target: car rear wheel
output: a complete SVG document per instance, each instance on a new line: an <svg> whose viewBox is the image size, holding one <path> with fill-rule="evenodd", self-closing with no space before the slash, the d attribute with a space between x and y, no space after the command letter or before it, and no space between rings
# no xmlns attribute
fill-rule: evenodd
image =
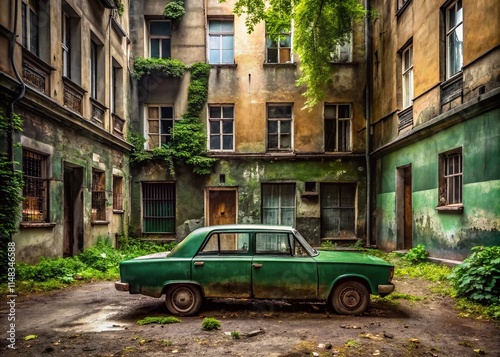
<svg viewBox="0 0 500 357"><path fill-rule="evenodd" d="M191 316L197 313L202 303L202 297L200 291L196 286L192 285L175 285L167 289L165 299L165 303L168 310L173 314L179 316Z"/></svg>
<svg viewBox="0 0 500 357"><path fill-rule="evenodd" d="M357 281L346 281L335 286L331 298L331 303L333 308L338 314L355 315L363 313L368 307L370 300L370 294L365 285Z"/></svg>

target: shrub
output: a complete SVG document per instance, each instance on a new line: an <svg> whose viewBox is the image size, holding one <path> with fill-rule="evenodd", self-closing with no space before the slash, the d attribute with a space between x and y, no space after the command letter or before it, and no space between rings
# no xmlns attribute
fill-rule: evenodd
<svg viewBox="0 0 500 357"><path fill-rule="evenodd" d="M217 319L209 317L206 318L205 317L202 323L202 328L207 331L219 329L221 328L221 324L220 323Z"/></svg>
<svg viewBox="0 0 500 357"><path fill-rule="evenodd" d="M182 18L185 13L184 2L184 0L176 0L171 2L170 2L165 6L163 14L165 17L174 20L178 20Z"/></svg>
<svg viewBox="0 0 500 357"><path fill-rule="evenodd" d="M136 57L134 63L132 77L136 79L140 79L145 76L153 74L155 75L171 77L182 77L184 74L187 68L185 64L179 60L175 59L154 58L150 58Z"/></svg>
<svg viewBox="0 0 500 357"><path fill-rule="evenodd" d="M42 257L39 263L35 265L30 265L23 263L18 263L16 269L17 276L21 280L30 280L40 282L55 279L67 283L71 282L74 276L84 269L84 264L76 258L59 258L51 259Z"/></svg>
<svg viewBox="0 0 500 357"><path fill-rule="evenodd" d="M472 253L465 259L463 263L453 268L452 273L449 277L457 291L457 295L467 297L477 302L484 304L500 304L500 246L486 247L478 246L472 248Z"/></svg>
<svg viewBox="0 0 500 357"><path fill-rule="evenodd" d="M182 321L181 320L175 317L171 316L166 316L168 317L146 317L143 319L137 321L138 326L139 325L154 324L166 324L179 323Z"/></svg>
<svg viewBox="0 0 500 357"><path fill-rule="evenodd" d="M408 253L404 256L404 259L411 262L412 263L418 263L423 262L427 260L428 253L425 246L421 244L419 244L415 247L410 249Z"/></svg>

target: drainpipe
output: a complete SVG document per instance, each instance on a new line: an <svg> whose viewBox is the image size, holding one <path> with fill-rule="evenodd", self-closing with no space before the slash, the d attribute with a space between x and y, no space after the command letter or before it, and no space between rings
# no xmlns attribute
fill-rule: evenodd
<svg viewBox="0 0 500 357"><path fill-rule="evenodd" d="M9 50L11 65L18 81L21 87L20 91L16 97L11 101L8 107L8 115L9 119L7 135L7 148L9 161L12 162L12 172L14 172L14 148L13 141L14 129L13 120L14 108L14 104L18 101L24 96L25 90L25 85L22 79L19 74L16 66L14 57L15 41L17 36L16 32L17 28L18 8L18 0L15 0L14 28L9 38Z"/></svg>
<svg viewBox="0 0 500 357"><path fill-rule="evenodd" d="M372 47L372 43L370 27L370 20L369 16L366 16L365 21L365 43L366 49L365 54L366 72L365 95L365 116L366 120L365 139L365 153L367 176L367 189L366 196L367 194L366 207L366 245L371 246L372 225L371 218L372 214L371 197L372 193L371 164L370 156L371 138L371 122L372 100L372 91L371 87L372 77L372 62L371 58ZM368 12L371 8L370 0L364 0L364 6Z"/></svg>

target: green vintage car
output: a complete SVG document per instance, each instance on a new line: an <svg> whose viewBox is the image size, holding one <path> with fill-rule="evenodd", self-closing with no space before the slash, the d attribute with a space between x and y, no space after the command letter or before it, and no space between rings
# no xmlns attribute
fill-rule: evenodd
<svg viewBox="0 0 500 357"><path fill-rule="evenodd" d="M296 229L290 227L262 225L220 225L200 228L192 232L170 252L154 254L124 261L120 265L120 281L115 283L115 288L120 291L127 291L133 294L141 294L159 298L164 294L167 308L173 315L184 316L195 315L200 308L203 299L220 298L259 299L272 299L296 301L325 301L339 314L359 314L365 311L370 301L370 294L385 296L395 290L392 281L394 268L391 264L377 257L355 252L319 251L311 247Z"/></svg>

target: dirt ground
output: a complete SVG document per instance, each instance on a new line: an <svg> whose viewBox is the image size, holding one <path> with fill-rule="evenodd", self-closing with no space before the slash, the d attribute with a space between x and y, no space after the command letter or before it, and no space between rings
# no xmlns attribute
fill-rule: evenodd
<svg viewBox="0 0 500 357"><path fill-rule="evenodd" d="M500 356L500 323L459 317L452 299L431 293L427 283L416 279L395 280L396 292L420 297L424 300L413 302L403 298L394 302L373 299L367 312L361 316L341 316L330 313L323 304L294 304L248 301L238 302L222 300L205 304L199 316L181 318L181 323L165 325L138 325L136 321L149 316L169 316L162 300L115 291L113 282L100 282L71 287L60 291L15 298L15 349L9 348L9 310L12 306L4 303L1 307L0 325L4 336L1 340L0 356L234 356L270 356L279 357L306 356L473 356L484 354L488 356ZM205 331L201 328L204 317L216 317L221 323L221 330ZM28 335L35 338L25 340Z"/></svg>

